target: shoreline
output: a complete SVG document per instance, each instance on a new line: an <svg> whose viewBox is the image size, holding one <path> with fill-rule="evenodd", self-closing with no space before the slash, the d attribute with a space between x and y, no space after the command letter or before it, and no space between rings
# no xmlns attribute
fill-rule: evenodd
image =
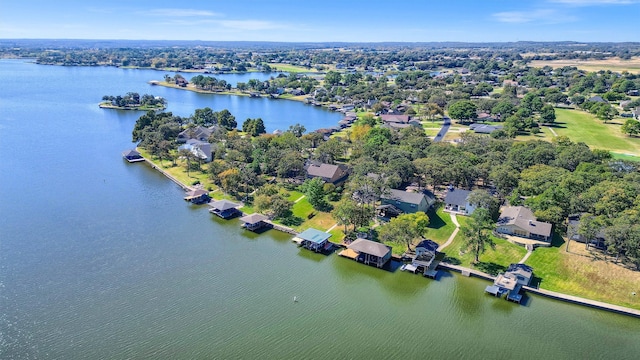
<svg viewBox="0 0 640 360"><path fill-rule="evenodd" d="M640 318L640 310L594 300L557 292L540 288L535 288L528 286L524 286L523 289L534 294L565 302L571 303L583 306L616 313L623 315ZM489 281L495 280L495 277L483 272L473 269L442 262L438 265L442 270L459 272L466 276L465 274ZM143 157L146 163L154 169L158 171L179 186L184 190L191 190L191 187L181 182L176 178L158 166L150 159ZM268 221L274 230L281 231L293 235L297 233L291 228Z"/></svg>
<svg viewBox="0 0 640 360"><path fill-rule="evenodd" d="M251 93L246 91L246 93L236 89L229 91L219 91L205 90L196 88L190 84L185 87L183 87L163 81L157 80L152 80L148 82L154 84L152 85L161 86L182 90L192 91L198 93L204 94L223 95L243 96L247 97L251 97ZM260 98L271 98L275 100L288 100L301 102L306 104L304 96L287 96L283 97L281 96L274 98L271 97L267 94L260 94Z"/></svg>
<svg viewBox="0 0 640 360"><path fill-rule="evenodd" d="M128 110L139 111L162 111L166 109L166 106L150 108L145 108L144 106L140 106L124 107L116 106L104 103L100 103L98 106L102 109L121 110L130 111Z"/></svg>

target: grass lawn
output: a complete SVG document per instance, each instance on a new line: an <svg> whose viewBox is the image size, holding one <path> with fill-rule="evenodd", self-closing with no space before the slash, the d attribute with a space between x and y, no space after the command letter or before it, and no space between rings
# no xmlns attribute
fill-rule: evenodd
<svg viewBox="0 0 640 360"><path fill-rule="evenodd" d="M640 162L640 156L636 156L628 154L624 154L612 152L611 154L614 159L618 159L632 161Z"/></svg>
<svg viewBox="0 0 640 360"><path fill-rule="evenodd" d="M310 72L316 72L318 71L314 68L308 68L300 66L292 65L288 64L270 63L269 66L273 69L277 71L282 71L291 73Z"/></svg>
<svg viewBox="0 0 640 360"><path fill-rule="evenodd" d="M452 222L449 214L443 211L444 207L440 206L436 211L431 210L426 214L429 216L430 222L427 233L427 237L431 239L441 245L446 242L451 234L452 234L456 227L454 223ZM460 216L457 217L460 219Z"/></svg>
<svg viewBox="0 0 640 360"><path fill-rule="evenodd" d="M541 288L632 308L640 309L640 296L632 296L632 292L640 293L640 272L626 269L609 261L605 261L601 255L597 259L585 250L585 245L571 241L570 252L566 252L564 240L556 236L552 247L546 248L537 248L532 254L526 263L533 268L535 278L539 279Z"/></svg>
<svg viewBox="0 0 640 360"><path fill-rule="evenodd" d="M495 249L488 248L485 252L479 256L480 263L473 266L470 264L474 261L474 256L472 252L468 251L461 254L461 248L464 242L464 237L461 230L450 245L444 249L449 262L463 266L470 267L495 275L499 272L505 270L510 264L519 262L526 253L526 248L511 243L506 240L496 237L492 237L496 245ZM458 220L462 226L466 219L459 216Z"/></svg>
<svg viewBox="0 0 640 360"><path fill-rule="evenodd" d="M631 138L621 133L620 128L623 122L623 119L614 119L606 124L591 114L579 110L563 109L556 109L557 125L554 130L559 136L564 135L575 142L583 142L593 148L608 150L624 154L631 154L640 155L640 138Z"/></svg>
<svg viewBox="0 0 640 360"><path fill-rule="evenodd" d="M623 60L619 58L613 58L601 60L591 59L593 60L576 60L572 59L564 60L535 60L531 62L531 66L540 68L548 65L555 68L567 66L574 66L582 70L596 72L602 70L610 70L614 72L618 72L627 71L631 73L640 73L640 57L634 57L628 60Z"/></svg>

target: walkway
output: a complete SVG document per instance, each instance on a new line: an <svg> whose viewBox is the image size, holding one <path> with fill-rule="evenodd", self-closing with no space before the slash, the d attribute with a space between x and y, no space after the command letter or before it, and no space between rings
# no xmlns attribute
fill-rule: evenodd
<svg viewBox="0 0 640 360"><path fill-rule="evenodd" d="M524 264L527 259L529 258L533 251L532 247L526 249L528 250L526 254L524 256L518 263L520 264Z"/></svg>
<svg viewBox="0 0 640 360"><path fill-rule="evenodd" d="M451 244L455 238L460 228L460 226L458 222L455 214L451 213L449 214L450 216L452 221L456 226L456 228L452 233L446 242L437 249L437 251L442 252L442 250Z"/></svg>
<svg viewBox="0 0 640 360"><path fill-rule="evenodd" d="M304 198L305 198L305 195L302 195L301 197L294 201L294 203L298 203L300 201Z"/></svg>
<svg viewBox="0 0 640 360"><path fill-rule="evenodd" d="M556 138L558 136L557 133L552 129L554 128L549 127L548 128Z"/></svg>
<svg viewBox="0 0 640 360"><path fill-rule="evenodd" d="M186 185L181 182L176 178L158 166L150 160L146 158L144 158L144 159L148 165L149 164L152 168L157 170L182 188L186 191L190 191L194 189Z"/></svg>

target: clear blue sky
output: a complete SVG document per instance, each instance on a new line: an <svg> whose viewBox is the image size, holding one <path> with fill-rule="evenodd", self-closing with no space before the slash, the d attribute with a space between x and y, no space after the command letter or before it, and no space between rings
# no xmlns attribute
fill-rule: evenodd
<svg viewBox="0 0 640 360"><path fill-rule="evenodd" d="M411 42L450 41L484 42L489 41L640 41L640 0L398 0L394 1L360 0L206 0L171 1L165 0L113 0L109 1L73 0L0 0L0 38L134 39L164 40L261 41L319 42L326 41L364 42L397 41Z"/></svg>

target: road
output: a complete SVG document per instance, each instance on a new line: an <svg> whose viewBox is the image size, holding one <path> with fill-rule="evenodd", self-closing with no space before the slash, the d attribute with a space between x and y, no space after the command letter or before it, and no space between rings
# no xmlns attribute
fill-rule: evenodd
<svg viewBox="0 0 640 360"><path fill-rule="evenodd" d="M435 142L439 142L443 140L450 127L451 123L451 119L449 117L445 116L443 117L444 121L444 122L442 127L436 136L433 141Z"/></svg>

